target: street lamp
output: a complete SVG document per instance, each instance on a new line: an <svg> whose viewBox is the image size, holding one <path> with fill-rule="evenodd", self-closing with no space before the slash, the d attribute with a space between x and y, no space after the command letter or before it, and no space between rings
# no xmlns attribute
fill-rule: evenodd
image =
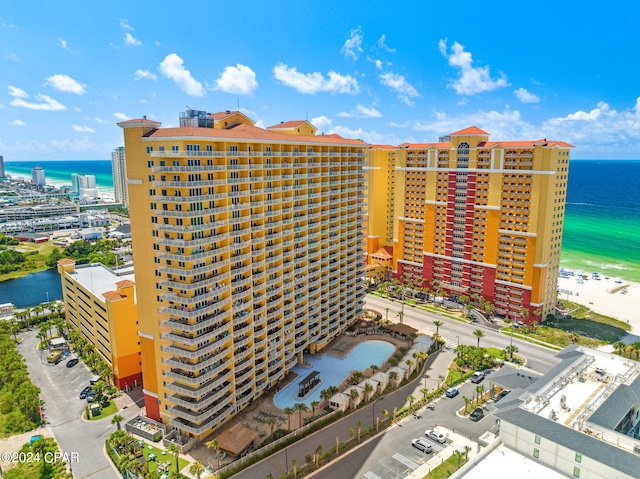
<svg viewBox="0 0 640 479"><path fill-rule="evenodd" d="M460 341L459 336L456 335L457 341L457 346L461 345L460 344Z"/></svg>

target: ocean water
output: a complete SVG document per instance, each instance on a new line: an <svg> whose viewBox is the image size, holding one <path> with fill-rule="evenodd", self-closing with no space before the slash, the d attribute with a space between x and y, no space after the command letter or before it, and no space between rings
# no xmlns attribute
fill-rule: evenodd
<svg viewBox="0 0 640 479"><path fill-rule="evenodd" d="M96 188L100 191L113 193L113 185L111 160L69 161L4 161L6 174L16 177L21 177L31 179L31 172L32 168L38 165L45 171L46 184L71 186L71 173L90 175L96 176Z"/></svg>
<svg viewBox="0 0 640 479"><path fill-rule="evenodd" d="M561 258L561 266L568 268L590 272L596 271L611 277L618 277L631 281L640 282L640 161L598 160L570 160L566 211Z"/></svg>
<svg viewBox="0 0 640 479"><path fill-rule="evenodd" d="M589 272L596 271L612 277L618 277L640 283L640 160L625 161L615 160L571 160L569 167L568 189L564 231L560 266ZM98 189L102 191L113 193L111 162L107 160L87 161L5 161L5 168L10 175L30 178L32 168L38 164L44 169L48 183L71 185L71 173L95 175Z"/></svg>

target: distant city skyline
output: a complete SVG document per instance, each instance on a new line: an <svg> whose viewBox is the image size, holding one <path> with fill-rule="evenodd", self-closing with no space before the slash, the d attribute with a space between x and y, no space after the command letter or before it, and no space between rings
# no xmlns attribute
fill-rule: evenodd
<svg viewBox="0 0 640 479"><path fill-rule="evenodd" d="M122 2L95 4L44 4L29 1L5 5L0 16L0 152L6 161L106 159L123 142L116 122L145 115L166 127L178 125L177 113L188 107L211 112L238 109L264 127L295 119L308 119L321 131L376 144L427 143L472 124L501 139L555 139L574 144L573 159L640 159L640 70L626 66L640 46L635 26L640 6L630 2L622 15L598 11L595 5L542 1L534 5L511 3L499 8L463 1L452 5L410 2L397 9L380 2L345 2L257 4L209 3L159 5L150 10L147 5Z"/></svg>

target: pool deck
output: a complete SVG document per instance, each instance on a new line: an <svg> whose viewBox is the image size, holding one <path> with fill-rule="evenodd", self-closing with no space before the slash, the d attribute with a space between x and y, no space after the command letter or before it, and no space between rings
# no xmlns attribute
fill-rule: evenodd
<svg viewBox="0 0 640 479"><path fill-rule="evenodd" d="M229 421L212 433L203 443L211 440L219 435L225 430L239 423L250 429L257 431L260 435L258 443L264 441L271 433L272 426L266 422L266 418L273 418L276 422L273 426L273 431L280 429L287 429L290 421L290 431L299 428L299 413L295 412L289 417L279 408L274 404L274 398L278 391L295 379L298 375L289 373L279 385L279 388L272 388ZM389 334L368 334L364 333L353 335L343 333L328 344L317 356L327 354L342 358L346 357L358 344L370 340L381 340L393 344L397 348L410 344L405 340L401 340ZM202 444L188 453L206 466L208 464L216 465L212 458L212 451ZM336 385L340 391L347 387L349 376L340 384ZM302 421L312 417L311 407L307 412L302 413ZM368 378L377 372L367 368L362 373ZM316 414L323 410L326 401L322 401L316 409ZM235 460L235 457L227 457L220 465L224 465ZM380 370L385 371L389 366L388 361L381 365ZM318 386L325 389L332 384L322 384ZM334 347L343 345L348 342L348 348L341 347L334 349Z"/></svg>

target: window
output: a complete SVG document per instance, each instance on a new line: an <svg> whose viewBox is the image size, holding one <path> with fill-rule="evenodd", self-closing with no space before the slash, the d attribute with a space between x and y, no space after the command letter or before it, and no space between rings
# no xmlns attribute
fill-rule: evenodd
<svg viewBox="0 0 640 479"><path fill-rule="evenodd" d="M580 468L576 466L575 466L573 470L573 475L574 477L579 478L580 476Z"/></svg>
<svg viewBox="0 0 640 479"><path fill-rule="evenodd" d="M178 151L178 146L176 145L172 145L171 150L172 148L172 152L178 152L179 150Z"/></svg>
<svg viewBox="0 0 640 479"><path fill-rule="evenodd" d="M146 149L147 153L151 153L153 151L153 147L151 146L147 146Z"/></svg>
<svg viewBox="0 0 640 479"><path fill-rule="evenodd" d="M535 448L534 447L533 456L533 457L537 459L538 457L539 459L539 449Z"/></svg>
<svg viewBox="0 0 640 479"><path fill-rule="evenodd" d="M539 445L541 440L541 437L539 435L535 435L535 443Z"/></svg>
<svg viewBox="0 0 640 479"><path fill-rule="evenodd" d="M579 463L581 463L582 457L583 456L579 453L576 453L575 456L575 461Z"/></svg>

